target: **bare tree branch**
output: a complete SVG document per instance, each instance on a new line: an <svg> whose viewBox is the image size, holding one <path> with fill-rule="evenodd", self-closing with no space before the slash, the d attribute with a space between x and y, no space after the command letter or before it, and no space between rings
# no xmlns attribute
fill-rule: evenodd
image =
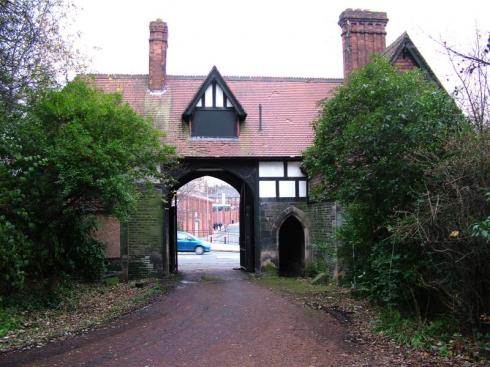
<svg viewBox="0 0 490 367"><path fill-rule="evenodd" d="M468 117L473 123L477 131L482 131L490 126L490 88L489 77L490 55L490 34L488 39L484 39L480 31L476 30L475 35L475 41L471 50L463 52L447 44L447 42L439 42L446 52L451 63L458 84L455 88L453 94L460 106L466 113Z"/></svg>
<svg viewBox="0 0 490 367"><path fill-rule="evenodd" d="M52 87L58 85L62 78L66 78L70 71L80 72L84 61L73 47L73 36L66 36L64 24L69 24L74 7L70 0L0 0L0 101L7 110L14 109L36 94L40 87Z"/></svg>

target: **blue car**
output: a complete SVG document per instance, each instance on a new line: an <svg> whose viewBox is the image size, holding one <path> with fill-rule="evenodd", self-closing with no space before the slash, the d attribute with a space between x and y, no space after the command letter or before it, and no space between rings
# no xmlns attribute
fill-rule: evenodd
<svg viewBox="0 0 490 367"><path fill-rule="evenodd" d="M197 238L190 234L186 232L178 231L177 234L177 248L178 252L194 252L198 255L202 255L205 252L211 251L211 244L203 240Z"/></svg>

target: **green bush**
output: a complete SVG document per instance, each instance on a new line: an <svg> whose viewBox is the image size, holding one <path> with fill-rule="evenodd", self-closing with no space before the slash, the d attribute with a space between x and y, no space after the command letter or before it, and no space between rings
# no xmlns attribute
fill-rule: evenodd
<svg viewBox="0 0 490 367"><path fill-rule="evenodd" d="M0 306L0 338L1 338L8 334L9 331L17 329L20 324L22 323L23 319L21 315L14 311L10 309L2 308Z"/></svg>
<svg viewBox="0 0 490 367"><path fill-rule="evenodd" d="M448 137L444 143L444 154L435 155L422 151L415 155L413 159L424 171L425 190L419 193L411 208L397 216L393 230L394 237L404 243L412 243L430 255L433 261L430 267L420 275L420 285L430 292L434 300L440 303L446 311L456 315L460 322L470 328L480 327L480 315L490 314L490 247L485 236L485 221L490 212L490 203L484 198L490 189L490 131L477 132L470 127Z"/></svg>
<svg viewBox="0 0 490 367"><path fill-rule="evenodd" d="M61 276L70 275L90 280L97 279L104 270L104 250L102 244L93 237L95 230L95 214L102 213L115 216L124 221L132 211L139 195L134 183L151 177L167 180L166 175L157 172L157 165L170 162L173 158L173 148L161 143L161 132L152 126L151 121L140 116L127 105L119 94L105 94L97 91L84 81L77 79L58 91L45 91L43 97L25 106L25 112L18 115L0 112L3 119L0 128L0 260L2 271L0 277L0 292L4 294L20 289L28 281L50 279L47 287L54 287Z"/></svg>
<svg viewBox="0 0 490 367"><path fill-rule="evenodd" d="M25 270L29 263L33 252L32 244L23 233L19 232L11 222L7 221L5 217L0 215L0 267L2 270L0 273L0 295L8 293L13 289L17 289L22 288L26 275Z"/></svg>
<svg viewBox="0 0 490 367"><path fill-rule="evenodd" d="M488 243L490 243L490 216L488 216L488 217L479 222L478 222L471 226L472 236L480 238L484 240ZM486 199L489 203L490 201L490 193L486 193Z"/></svg>
<svg viewBox="0 0 490 367"><path fill-rule="evenodd" d="M413 244L405 244L393 238L393 229L398 213L409 209L419 193L424 189L424 169L411 159L413 155L422 148L430 154L439 154L442 150L446 136L463 122L462 116L449 96L417 72L400 73L382 58L375 58L372 62L349 78L348 82L337 91L334 97L325 103L322 115L316 123L314 145L305 153L305 163L310 175L320 177L320 184L314 188L314 195L321 198L343 202L346 220L338 235L343 244L338 253L346 271L346 279L378 301L391 305L413 305L413 294L419 294L419 272L429 266L430 260L423 248Z"/></svg>

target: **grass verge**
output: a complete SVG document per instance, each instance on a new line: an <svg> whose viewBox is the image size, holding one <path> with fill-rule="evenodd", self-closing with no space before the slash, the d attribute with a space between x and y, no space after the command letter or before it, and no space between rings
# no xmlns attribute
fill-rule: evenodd
<svg viewBox="0 0 490 367"><path fill-rule="evenodd" d="M328 290L328 286L323 284L311 284L310 279L306 278L280 277L275 274L266 274L261 277L256 279L258 283L269 288L296 294L308 294L325 292Z"/></svg>
<svg viewBox="0 0 490 367"><path fill-rule="evenodd" d="M93 284L75 283L66 284L53 295L38 297L31 297L19 295L3 301L0 305L0 352L5 352L17 349L28 349L42 346L51 340L58 339L64 339L76 334L83 333L108 321L119 317L145 305L155 298L165 293L173 285L174 280L145 279L144 281L121 283L110 282Z"/></svg>

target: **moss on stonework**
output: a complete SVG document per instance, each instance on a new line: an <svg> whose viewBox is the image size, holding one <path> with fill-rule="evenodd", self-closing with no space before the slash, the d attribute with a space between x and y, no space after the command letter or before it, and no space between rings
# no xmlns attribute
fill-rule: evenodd
<svg viewBox="0 0 490 367"><path fill-rule="evenodd" d="M154 126L166 132L169 131L170 125L170 114L172 101L171 94L168 90L166 93L158 94L146 94L144 101L144 115L152 118Z"/></svg>
<svg viewBox="0 0 490 367"><path fill-rule="evenodd" d="M135 212L128 223L127 237L128 239L129 264L128 273L130 278L135 278L157 274L161 269L161 262L155 261L155 254L161 254L163 247L163 217L162 196L160 191L156 189L148 189L143 191Z"/></svg>

